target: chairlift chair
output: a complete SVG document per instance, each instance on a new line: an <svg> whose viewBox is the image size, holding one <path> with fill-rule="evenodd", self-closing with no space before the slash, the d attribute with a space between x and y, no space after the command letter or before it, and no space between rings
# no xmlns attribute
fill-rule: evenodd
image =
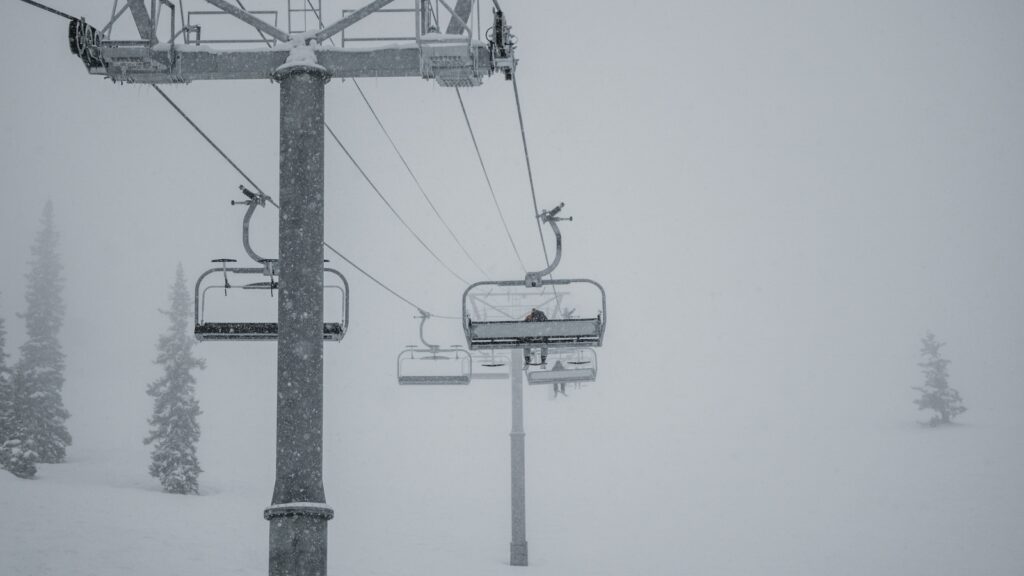
<svg viewBox="0 0 1024 576"><path fill-rule="evenodd" d="M249 243L249 224L256 207L265 205L267 197L261 192L254 193L240 186L243 193L249 198L245 201L231 203L248 206L243 222L243 246L250 257L261 266L255 267L228 266L236 260L226 258L213 260L218 266L205 271L196 281L194 314L195 320L194 335L198 341L272 341L278 339L278 323L266 321L207 320L207 298L209 290L222 289L226 298L236 290L266 292L272 297L278 288L278 261L274 259L265 259L256 254ZM347 331L348 319L348 299L349 289L347 281L337 269L324 267L324 285L325 295L329 291L338 293L338 309L332 311L341 316L332 322L324 322L323 341L341 341ZM242 280L230 281L237 276L262 276L268 280L248 282ZM203 282L218 271L222 276L222 284ZM276 304L274 314L276 320Z"/></svg>
<svg viewBox="0 0 1024 576"><path fill-rule="evenodd" d="M525 280L476 282L467 288L463 296L463 324L469 349L542 349L562 348L599 347L602 343L607 319L605 291L601 285L591 279L558 279L544 278L552 273L560 262L562 250L561 234L556 222L565 219L556 216L565 204L561 204L552 210L542 212L540 218L552 227L556 240L556 255L550 265L542 271L527 273Z"/></svg>
<svg viewBox="0 0 1024 576"><path fill-rule="evenodd" d="M271 297L278 287L278 281L272 278L268 281L244 283L232 283L230 278L235 276L264 275L267 269L261 267L229 267L226 263L235 261L230 259L219 259L213 261L222 265L203 272L197 280L195 291L195 338L200 341L272 341L278 339L278 323L266 321L261 322L245 321L210 321L207 317L207 298L209 290L222 289L226 295L235 290L250 290L267 291ZM338 270L325 267L325 294L336 291L341 305L341 318L336 321L323 323L323 340L336 342L342 340L347 331L348 309L348 285L346 279ZM223 283L203 283L207 277L218 272L222 273ZM276 302L274 314L276 318Z"/></svg>
<svg viewBox="0 0 1024 576"><path fill-rule="evenodd" d="M424 311L420 311L420 335L421 345L409 345L397 356L397 377L399 385L468 385L473 377L472 356L460 345L444 348L427 342L424 337L423 327L430 315Z"/></svg>
<svg viewBox="0 0 1024 576"><path fill-rule="evenodd" d="M597 355L595 350L591 348L574 349L567 349L551 350L545 365L527 372L528 383L532 385L561 384L571 383L576 384L587 383L596 381L597 371Z"/></svg>

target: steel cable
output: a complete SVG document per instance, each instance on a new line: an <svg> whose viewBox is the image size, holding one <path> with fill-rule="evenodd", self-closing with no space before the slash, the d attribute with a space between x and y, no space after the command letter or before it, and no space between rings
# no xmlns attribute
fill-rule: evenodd
<svg viewBox="0 0 1024 576"><path fill-rule="evenodd" d="M468 285L470 283L463 278L444 262L425 242L411 227L381 192L367 174L340 140L331 128L325 124L328 132L354 165L379 198L383 201L392 213L413 236L428 253L452 275L464 284Z"/></svg>
<svg viewBox="0 0 1024 576"><path fill-rule="evenodd" d="M154 89L194 128L221 156L227 162L246 179L251 186L265 196L268 202L276 208L281 209L271 196L265 194L259 186L243 171L231 159L183 110L158 87L153 85ZM418 311L428 311L397 292L372 275L325 241L324 246L373 282L400 300ZM432 317L449 320L461 320L461 317L431 314Z"/></svg>
<svg viewBox="0 0 1024 576"><path fill-rule="evenodd" d="M486 272L472 256L447 222L442 216L423 187L389 133L371 104L357 81L353 79L353 83L376 121L422 195L435 215L441 222L450 235L465 255L470 261L485 277L489 277Z"/></svg>
<svg viewBox="0 0 1024 576"><path fill-rule="evenodd" d="M461 95L461 91L456 87L455 89L466 124L468 129L486 181L491 195L509 241L518 260L523 271L527 270L513 238L497 198L485 165L467 112Z"/></svg>
<svg viewBox="0 0 1024 576"><path fill-rule="evenodd" d="M79 19L65 13L47 6L35 1L31 0L20 0L23 2L30 5L43 10L73 21Z"/></svg>
<svg viewBox="0 0 1024 576"><path fill-rule="evenodd" d="M540 220L540 213L537 200L531 163L526 140L525 129L517 84L516 76L513 72L512 79L516 106L520 129L529 181L530 188L537 227L545 258L546 265L550 266L550 260L548 254Z"/></svg>

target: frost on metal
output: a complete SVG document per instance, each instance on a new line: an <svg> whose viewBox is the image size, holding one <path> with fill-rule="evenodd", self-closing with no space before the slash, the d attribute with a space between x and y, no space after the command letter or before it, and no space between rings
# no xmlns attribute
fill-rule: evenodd
<svg viewBox="0 0 1024 576"><path fill-rule="evenodd" d="M315 69L325 73L327 72L326 68L319 64L315 47L319 45L315 42L314 34L308 32L307 34L294 36L289 43L290 49L288 56L284 64L276 69L276 74L282 74L291 69L298 68L304 68Z"/></svg>

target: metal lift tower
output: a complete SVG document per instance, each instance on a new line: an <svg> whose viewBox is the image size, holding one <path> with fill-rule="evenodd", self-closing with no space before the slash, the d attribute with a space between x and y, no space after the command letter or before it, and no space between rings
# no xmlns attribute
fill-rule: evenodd
<svg viewBox="0 0 1024 576"><path fill-rule="evenodd" d="M271 79L280 85L280 226L279 249L280 273L276 478L271 505L263 512L270 525L269 575L274 576L324 576L327 572L327 523L334 511L326 504L322 476L323 373L324 84L332 78L390 77L417 77L435 80L444 87L478 86L484 77L501 70L509 77L514 66L511 41L482 41L467 23L477 0L437 1L451 17L442 33L437 11L429 0L413 0L407 10L414 18L414 35L378 48L327 45L332 38L395 0L375 0L327 25L308 32L286 32L243 8L241 2L206 0L208 4L256 29L269 43L263 48L221 49L202 42L200 27L190 23L176 29L175 4L167 0L115 1L110 24L99 30L78 19L71 22L69 37L72 52L82 59L89 72L118 82L158 84L211 80ZM140 35L138 40L110 40L111 26L128 10ZM166 35L160 40L161 14L169 13Z"/></svg>

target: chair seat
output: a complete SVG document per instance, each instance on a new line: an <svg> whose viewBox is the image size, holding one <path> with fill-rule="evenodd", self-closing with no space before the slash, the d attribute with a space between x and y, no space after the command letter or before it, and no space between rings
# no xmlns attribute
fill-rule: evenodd
<svg viewBox="0 0 1024 576"><path fill-rule="evenodd" d="M197 340L204 341L246 340L251 341L272 341L278 339L278 323L240 322L236 323L218 322L209 322L195 325L194 333ZM323 340L328 341L340 341L343 336L343 326L339 323L324 323Z"/></svg>
<svg viewBox="0 0 1024 576"><path fill-rule="evenodd" d="M468 385L471 378L467 375L461 375L457 376L451 375L432 376L418 375L404 375L398 377L399 385Z"/></svg>
<svg viewBox="0 0 1024 576"><path fill-rule="evenodd" d="M596 371L592 368L585 368L581 369L551 370L541 370L528 372L527 377L529 384L573 383L580 382L592 382L596 380Z"/></svg>
<svg viewBox="0 0 1024 576"><path fill-rule="evenodd" d="M498 348L537 347L542 346L551 348L564 347L576 347L599 344L601 339L601 318L589 318L585 319L562 319L530 322L524 321L479 321L469 323L469 348Z"/></svg>

